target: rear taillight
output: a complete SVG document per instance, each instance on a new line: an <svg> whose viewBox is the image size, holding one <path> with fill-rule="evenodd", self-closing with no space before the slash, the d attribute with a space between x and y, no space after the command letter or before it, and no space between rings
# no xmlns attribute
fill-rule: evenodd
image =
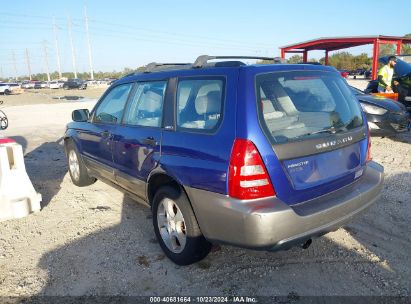
<svg viewBox="0 0 411 304"><path fill-rule="evenodd" d="M371 137L369 128L367 128L368 132L368 139L367 137L368 142L367 149L367 153L366 162L368 162L372 160L371 153Z"/></svg>
<svg viewBox="0 0 411 304"><path fill-rule="evenodd" d="M235 139L231 154L229 172L228 185L229 195L232 197L243 200L274 196L275 192L265 166L259 153L252 141L241 139Z"/></svg>

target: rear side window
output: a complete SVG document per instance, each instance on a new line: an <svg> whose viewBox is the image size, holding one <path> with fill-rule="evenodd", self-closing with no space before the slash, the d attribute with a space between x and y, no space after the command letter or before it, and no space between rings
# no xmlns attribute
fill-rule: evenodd
<svg viewBox="0 0 411 304"><path fill-rule="evenodd" d="M164 97L167 81L153 81L155 82L138 83L134 96L132 97L125 114L124 123L130 125L154 127L161 127L163 109Z"/></svg>
<svg viewBox="0 0 411 304"><path fill-rule="evenodd" d="M293 71L261 74L256 77L257 99L260 120L270 135L273 142L278 143L315 136L325 136L331 133L345 132L361 126L363 122L360 108L357 100L343 80L338 74L321 71Z"/></svg>
<svg viewBox="0 0 411 304"><path fill-rule="evenodd" d="M206 132L217 128L221 120L222 116L224 84L224 79L220 78L216 79L211 79L183 79L179 81L177 91L177 126L180 128L204 131Z"/></svg>
<svg viewBox="0 0 411 304"><path fill-rule="evenodd" d="M95 113L94 121L101 123L120 123L123 114L124 108L126 102L132 86L132 84L125 84L114 88L107 94L99 105Z"/></svg>

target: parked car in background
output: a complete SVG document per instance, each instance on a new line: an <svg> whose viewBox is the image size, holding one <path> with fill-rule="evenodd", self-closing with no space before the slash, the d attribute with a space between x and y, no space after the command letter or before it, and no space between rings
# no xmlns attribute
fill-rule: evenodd
<svg viewBox="0 0 411 304"><path fill-rule="evenodd" d="M28 87L27 88L28 84L29 83L24 83L26 82L23 83L19 86L23 89L27 89Z"/></svg>
<svg viewBox="0 0 411 304"><path fill-rule="evenodd" d="M360 68L358 69L357 69L349 71L349 76L351 76L355 79L358 77L356 76L364 75L364 71L366 70Z"/></svg>
<svg viewBox="0 0 411 304"><path fill-rule="evenodd" d="M339 70L340 73L343 78L348 78L349 75L349 71L347 70Z"/></svg>
<svg viewBox="0 0 411 304"><path fill-rule="evenodd" d="M12 92L15 91L15 90L20 88L20 85L16 82L7 82L9 83L5 83L10 87L10 91Z"/></svg>
<svg viewBox="0 0 411 304"><path fill-rule="evenodd" d="M34 81L33 89L41 89L42 87L42 82L40 81Z"/></svg>
<svg viewBox="0 0 411 304"><path fill-rule="evenodd" d="M385 98L366 94L362 91L351 86L350 88L359 101L362 108L366 116L369 128L372 135L378 135L382 136L389 135L394 135L398 133L407 131L408 124L410 116L405 106L399 102Z"/></svg>
<svg viewBox="0 0 411 304"><path fill-rule="evenodd" d="M151 209L154 232L162 249L171 260L180 265L186 265L199 261L209 253L212 242L270 251L301 245L306 249L311 243L311 239L335 230L376 202L381 193L384 168L371 160L370 149L370 138L364 114L341 76L334 68L320 65L277 64L247 65L236 58L232 61L211 62L212 59L228 60L227 56L201 56L192 64L149 64L143 73L131 74L113 83L99 100L93 110L75 110L72 114L73 122L68 123L64 139L70 177L76 186L89 186L98 179L114 185Z"/></svg>
<svg viewBox="0 0 411 304"><path fill-rule="evenodd" d="M49 88L52 89L59 89L60 87L58 82L56 81L51 81L49 84Z"/></svg>
<svg viewBox="0 0 411 304"><path fill-rule="evenodd" d="M21 86L21 88L26 89L30 89L34 88L34 83L27 81L28 82L23 82Z"/></svg>
<svg viewBox="0 0 411 304"><path fill-rule="evenodd" d="M32 81L24 82L23 83L21 86L21 88L28 89L41 89L41 83L42 83L41 81L33 80Z"/></svg>
<svg viewBox="0 0 411 304"><path fill-rule="evenodd" d="M371 78L372 72L372 70L370 69L366 70L364 72L364 78Z"/></svg>
<svg viewBox="0 0 411 304"><path fill-rule="evenodd" d="M5 95L11 94L11 90L10 86L6 83L0 83L0 94Z"/></svg>
<svg viewBox="0 0 411 304"><path fill-rule="evenodd" d="M58 89L62 88L65 82L64 81L60 81L60 80L58 81L51 81L49 85L50 89Z"/></svg>
<svg viewBox="0 0 411 304"><path fill-rule="evenodd" d="M394 68L394 75L393 80L398 81L399 85L393 85L392 87L394 92L398 93L398 101L405 105L411 111L411 64L407 62L400 59L402 55L398 55L397 62ZM365 93L378 93L378 80L373 80L368 83L366 90L365 88ZM387 64L389 55L381 58L378 60L383 64Z"/></svg>
<svg viewBox="0 0 411 304"><path fill-rule="evenodd" d="M365 70L366 69L360 68L356 70L356 74L359 75L364 75L365 71Z"/></svg>
<svg viewBox="0 0 411 304"><path fill-rule="evenodd" d="M68 89L86 89L87 87L87 83L80 79L70 79L64 83L62 88L67 90Z"/></svg>

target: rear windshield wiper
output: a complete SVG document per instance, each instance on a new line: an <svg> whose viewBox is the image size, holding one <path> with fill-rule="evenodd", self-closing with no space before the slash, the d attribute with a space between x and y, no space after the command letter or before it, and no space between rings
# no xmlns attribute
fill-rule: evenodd
<svg viewBox="0 0 411 304"><path fill-rule="evenodd" d="M333 134L339 133L344 131L348 131L348 127L354 123L357 118L358 117L354 117L346 123L338 124L322 129L310 132L305 133L301 135L295 137L295 138L299 138L308 136L316 134L324 133Z"/></svg>
<svg viewBox="0 0 411 304"><path fill-rule="evenodd" d="M327 133L334 134L341 130L339 129L337 129L333 126L331 126L331 127L315 131L309 133L308 135L323 133Z"/></svg>
<svg viewBox="0 0 411 304"><path fill-rule="evenodd" d="M325 133L334 134L338 131L334 128L336 127L331 126L331 127L323 129L318 130L316 131L308 132L304 134L298 136L295 138L299 138L316 134Z"/></svg>

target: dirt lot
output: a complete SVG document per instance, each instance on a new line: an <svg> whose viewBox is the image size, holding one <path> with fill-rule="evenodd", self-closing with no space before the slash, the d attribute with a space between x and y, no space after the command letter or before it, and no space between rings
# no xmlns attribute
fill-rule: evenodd
<svg viewBox="0 0 411 304"><path fill-rule="evenodd" d="M74 108L91 108L95 101L51 102L47 96L35 101L22 100L20 104L36 103L38 105L12 106L7 96L5 111L10 118L10 128L1 134L15 137L24 147L27 170L36 189L43 194L42 211L24 218L0 223L0 296L59 295L269 295L282 295L294 298L300 295L411 295L411 232L410 228L411 208L411 134L404 134L395 139L383 138L373 138L372 151L373 159L385 166L386 178L382 197L368 212L345 227L314 241L309 249L303 250L299 248L275 253L253 251L226 246L217 247L204 261L187 267L179 267L169 261L163 254L156 240L152 227L150 211L134 202L116 190L100 182L86 188L76 188L70 180L62 147L59 140Z"/></svg>
<svg viewBox="0 0 411 304"><path fill-rule="evenodd" d="M64 102L71 102L74 98L79 100L84 99L95 99L101 96L106 89L106 87L90 87L85 90L79 90L75 89L71 90L55 89L40 89L18 90L19 93L4 96L0 96L0 100L4 101L4 105L11 106L25 105L42 104L54 104ZM67 97L71 100L66 99Z"/></svg>

